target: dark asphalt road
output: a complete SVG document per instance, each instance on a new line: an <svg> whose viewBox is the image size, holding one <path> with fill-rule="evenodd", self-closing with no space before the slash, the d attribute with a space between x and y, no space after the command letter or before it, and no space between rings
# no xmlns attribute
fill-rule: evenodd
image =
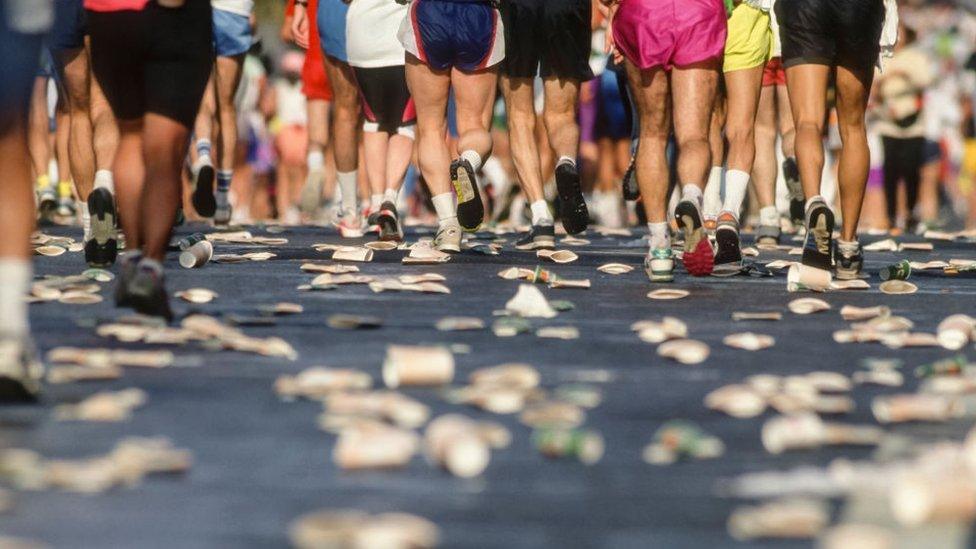
<svg viewBox="0 0 976 549"><path fill-rule="evenodd" d="M915 322L919 331L931 331L946 314L975 311L976 275L950 277L931 271L913 275L918 294L892 297L878 292L877 269L903 256L915 260L976 258L976 244L935 242L935 252L868 253L872 290L821 295L835 310L805 318L786 312L786 304L799 295L786 293L785 271L773 278L691 279L680 272L673 287L689 289L691 297L675 301L651 301L644 296L652 288L639 266L645 249L633 240L590 235L593 245L574 249L581 257L575 264L548 266L565 278L591 278L592 290L542 289L548 297L574 301L576 309L533 325L575 325L582 334L576 341L541 339L528 335L499 340L490 331L438 332L432 324L447 315L477 316L487 320L514 295L518 284L495 276L505 266L536 266L534 254L506 249L498 257L464 254L440 266L401 266L402 251L377 252L374 262L360 265L363 274L442 273L453 293L445 296L386 292L374 295L366 286L346 286L334 291L298 293L295 288L313 277L298 270L303 260L326 260L330 254L313 251L312 242L339 241L333 232L296 227L280 235L290 240L270 262L209 265L196 271L180 270L174 253L167 261L170 290L209 286L221 295L213 303L196 307L207 314L253 313L259 305L291 300L305 305L304 314L279 318L276 327L243 329L251 335L279 335L293 344L301 356L295 363L231 352L211 353L191 345L176 352L203 356L202 367L127 371L120 381L49 386L41 405L0 407L0 447L27 447L54 458L104 453L123 435L164 435L195 453L195 465L186 477L151 477L139 487L90 496L56 492L16 493L14 510L0 516L0 533L37 539L59 547L265 547L285 545L287 523L302 513L324 507L413 512L439 524L445 547L806 547L810 542L735 543L725 531L725 520L737 501L714 496L716 481L746 472L789 468L801 464L824 465L836 456L867 457L869 450L834 449L770 456L762 448L758 434L764 417L739 421L705 409L701 400L708 391L759 372L789 374L828 369L850 374L862 357L900 357L909 367L954 354L940 349L891 350L879 345L837 345L830 333L846 325L837 312L841 306L885 304ZM463 481L431 467L419 455L405 471L353 473L338 472L329 458L335 438L316 429L317 403L280 401L271 390L275 377L316 365L358 368L377 379L387 343L450 343L470 344L471 353L456 355L459 380L476 368L514 361L536 365L547 388L575 378L584 370L607 369L614 379L602 385L605 402L590 413L587 425L603 434L608 445L604 460L593 466L543 459L531 446L528 429L509 416L501 419L516 435L511 449L495 452L483 477ZM102 292L107 301L90 307L47 303L30 308L34 334L43 352L57 346L120 346L95 336L91 320L115 317L110 282ZM720 459L659 467L643 464L639 454L658 426L670 418L692 419L727 443L727 453ZM664 360L629 330L630 323L667 314L686 320L692 337L712 345L712 356L700 366L686 366ZM129 422L118 424L56 423L51 408L102 390L142 387L150 400ZM721 339L729 333L749 330L776 336L776 347L755 353L723 347ZM381 316L385 327L371 331L339 331L326 327L325 319L336 312ZM919 439L960 438L970 424L962 420L943 425L894 427ZM76 274L84 269L81 253L69 253L55 258L37 257L36 274ZM914 389L914 379L901 389L858 387L854 393L858 408L846 421L873 422L868 405L872 396ZM783 310L782 322L731 322L735 310ZM410 390L437 414L453 410L434 390ZM612 260L639 267L623 276L602 275L594 268ZM788 257L785 252L763 253L759 261ZM489 417L478 410L461 410L474 417ZM218 246L218 252L237 251L243 247ZM187 304L177 303L178 313L189 311Z"/></svg>

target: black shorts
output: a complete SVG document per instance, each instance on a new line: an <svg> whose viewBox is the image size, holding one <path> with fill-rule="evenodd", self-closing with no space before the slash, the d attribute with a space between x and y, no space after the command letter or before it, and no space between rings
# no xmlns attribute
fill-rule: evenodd
<svg viewBox="0 0 976 549"><path fill-rule="evenodd" d="M789 67L801 64L819 64L842 67L861 71L871 69L876 62L880 52L879 42L885 16L884 0L778 0L775 5L781 36L783 66Z"/></svg>
<svg viewBox="0 0 976 549"><path fill-rule="evenodd" d="M91 41L92 71L102 88L117 118L121 120L139 119L151 112L174 120L188 128L192 128L210 75L213 61L211 2L199 0L189 0L182 8L165 8L151 1L143 11L88 12L88 23Z"/></svg>
<svg viewBox="0 0 976 549"><path fill-rule="evenodd" d="M83 4L83 0L55 0L55 17L48 41L50 49L55 53L82 48L84 44L84 38L87 33L87 21L86 14Z"/></svg>
<svg viewBox="0 0 976 549"><path fill-rule="evenodd" d="M502 3L501 12L505 28L505 59L502 66L503 74L515 78L534 78L538 72L543 78L553 77L579 81L585 81L593 78L593 73L589 65L589 58L591 50L591 2L587 0L508 0Z"/></svg>
<svg viewBox="0 0 976 549"><path fill-rule="evenodd" d="M404 65L369 68L353 67L360 92L366 121L365 130L393 134L402 128L413 125L416 119L415 107L406 82ZM412 136L412 131L406 133Z"/></svg>

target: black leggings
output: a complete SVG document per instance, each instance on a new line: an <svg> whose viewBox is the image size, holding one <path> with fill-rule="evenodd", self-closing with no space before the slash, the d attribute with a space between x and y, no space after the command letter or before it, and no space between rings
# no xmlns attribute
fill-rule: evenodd
<svg viewBox="0 0 976 549"><path fill-rule="evenodd" d="M887 204L887 212L890 223L894 224L896 220L897 208L897 193L899 181L904 181L906 190L908 220L913 221L920 183L921 172L924 162L924 155L925 139L921 137L915 138L904 138L882 137L884 153L884 185Z"/></svg>

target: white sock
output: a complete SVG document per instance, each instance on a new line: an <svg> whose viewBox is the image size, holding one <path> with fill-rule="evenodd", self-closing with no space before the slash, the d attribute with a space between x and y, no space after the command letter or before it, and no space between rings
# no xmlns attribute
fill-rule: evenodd
<svg viewBox="0 0 976 549"><path fill-rule="evenodd" d="M341 202L343 210L355 210L357 206L357 170L349 172L337 172L337 179L341 192Z"/></svg>
<svg viewBox="0 0 976 549"><path fill-rule="evenodd" d="M854 240L848 241L839 238L837 241L838 243L838 248L843 252L847 254L853 254L857 252L859 243L856 237Z"/></svg>
<svg viewBox="0 0 976 549"><path fill-rule="evenodd" d="M646 224L649 230L649 241L651 249L662 248L671 248L669 227L667 222L651 222Z"/></svg>
<svg viewBox="0 0 976 549"><path fill-rule="evenodd" d="M155 273L160 274L163 272L163 268L162 264L158 261L147 257L142 257L139 262L139 269L147 268L153 270Z"/></svg>
<svg viewBox="0 0 976 549"><path fill-rule="evenodd" d="M28 319L27 304L25 297L30 287L32 275L32 266L29 260L5 257L0 259L0 334L7 336L22 336L28 334Z"/></svg>
<svg viewBox="0 0 976 549"><path fill-rule="evenodd" d="M809 209L810 207L813 203L818 201L826 203L826 201L823 196L819 195L816 195L806 200L805 205L805 210Z"/></svg>
<svg viewBox="0 0 976 549"><path fill-rule="evenodd" d="M547 202L541 199L531 203L530 207L532 216L532 225L543 225L548 226L554 224Z"/></svg>
<svg viewBox="0 0 976 549"><path fill-rule="evenodd" d="M91 224L90 213L87 202L80 201L78 206L81 214L82 225L83 229L83 240L86 241L91 238Z"/></svg>
<svg viewBox="0 0 976 549"><path fill-rule="evenodd" d="M371 210L375 211L379 209L382 203L383 199L383 194L379 193L375 194L371 194L370 201L370 206Z"/></svg>
<svg viewBox="0 0 976 549"><path fill-rule="evenodd" d="M779 216L778 211L775 206L767 206L760 209L759 215L760 217L760 224L766 226L779 226Z"/></svg>
<svg viewBox="0 0 976 549"><path fill-rule="evenodd" d="M396 205L398 197L398 190L394 189L386 189L383 195L383 202L390 202Z"/></svg>
<svg viewBox="0 0 976 549"><path fill-rule="evenodd" d="M456 206L454 201L455 197L454 193L449 192L433 196L432 199L436 214L441 223L453 219L456 221L457 215Z"/></svg>
<svg viewBox="0 0 976 549"><path fill-rule="evenodd" d="M569 164L575 167L576 165L576 159L566 156L561 156L558 160L556 165L567 164Z"/></svg>
<svg viewBox="0 0 976 549"><path fill-rule="evenodd" d="M482 159L480 155L473 150L464 150L460 155L460 158L467 160L470 164L473 170L476 172L481 168L482 164Z"/></svg>
<svg viewBox="0 0 976 549"><path fill-rule="evenodd" d="M324 168L324 155L322 151L318 150L313 150L308 153L307 158L307 166L310 171L316 170L320 170Z"/></svg>
<svg viewBox="0 0 976 549"><path fill-rule="evenodd" d="M721 194L721 189L723 170L723 166L713 166L710 170L704 193L704 203L703 205L704 215L712 217L717 216L718 212L722 205Z"/></svg>
<svg viewBox="0 0 976 549"><path fill-rule="evenodd" d="M723 210L729 211L738 216L747 191L748 185L750 178L750 174L741 170L731 169L726 172L725 185L725 198L723 204Z"/></svg>
<svg viewBox="0 0 976 549"><path fill-rule="evenodd" d="M691 184L686 184L682 186L681 200L690 200L695 202L700 209L702 206L703 194L701 189L697 185Z"/></svg>
<svg viewBox="0 0 976 549"><path fill-rule="evenodd" d="M104 188L114 195L115 191L113 173L109 170L99 170L95 172L94 185L94 189Z"/></svg>

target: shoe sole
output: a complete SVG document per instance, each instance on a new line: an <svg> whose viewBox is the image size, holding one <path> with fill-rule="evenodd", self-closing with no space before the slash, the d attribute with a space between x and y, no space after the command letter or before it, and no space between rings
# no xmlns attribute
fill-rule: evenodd
<svg viewBox="0 0 976 549"><path fill-rule="evenodd" d="M861 270L859 269L854 270L850 269L844 269L839 267L836 269L835 278L838 280L855 280L860 278Z"/></svg>
<svg viewBox="0 0 976 549"><path fill-rule="evenodd" d="M217 226L225 226L229 225L231 220L232 212L228 209L225 213L221 211L215 211L214 218L214 224Z"/></svg>
<svg viewBox="0 0 976 549"><path fill-rule="evenodd" d="M560 201L560 213L563 225L567 232L572 235L579 234L586 230L589 220L589 213L580 186L579 176L572 177L569 173L561 176L557 173L556 179L557 191Z"/></svg>
<svg viewBox="0 0 976 549"><path fill-rule="evenodd" d="M9 402L36 402L38 399L39 388L31 390L23 380L8 376L0 375L0 402L8 403Z"/></svg>
<svg viewBox="0 0 976 549"><path fill-rule="evenodd" d="M89 196L87 201L90 214L90 224L91 238L85 245L85 254L87 263L93 267L103 268L114 264L118 253L116 209L112 195L104 189L96 189Z"/></svg>
<svg viewBox="0 0 976 549"><path fill-rule="evenodd" d="M806 266L823 270L830 271L832 266L831 254L832 246L832 234L834 226L834 215L827 206L819 206L811 216L804 243L801 263Z"/></svg>
<svg viewBox="0 0 976 549"><path fill-rule="evenodd" d="M645 272L651 283L672 282L674 281L673 271L667 272L657 272L649 267L645 267Z"/></svg>
<svg viewBox="0 0 976 549"><path fill-rule="evenodd" d="M733 276L741 272L743 266L741 250L741 244L738 233L734 229L718 227L715 233L717 248L715 256L712 276L722 277Z"/></svg>
<svg viewBox="0 0 976 549"><path fill-rule="evenodd" d="M323 178L322 174L318 174L314 175L310 174L303 189L300 197L299 206L300 211L306 215L311 216L317 211L321 203L323 184Z"/></svg>
<svg viewBox="0 0 976 549"><path fill-rule="evenodd" d="M435 245L435 249L442 252L449 253L460 253L460 246L450 245Z"/></svg>
<svg viewBox="0 0 976 549"><path fill-rule="evenodd" d="M451 177L457 198L457 217L462 229L468 232L476 232L482 225L484 218L484 206L479 192L467 169L456 162L451 165Z"/></svg>
<svg viewBox="0 0 976 549"><path fill-rule="evenodd" d="M707 276L711 274L714 268L714 251L704 229L700 215L694 205L688 202L681 202L677 207L675 213L679 227L684 235L684 241L682 262L689 273L694 276Z"/></svg>
<svg viewBox="0 0 976 549"><path fill-rule="evenodd" d="M216 210L216 201L213 187L215 176L215 169L211 166L202 166L198 172L194 190L191 201L196 212L203 217L214 217Z"/></svg>
<svg viewBox="0 0 976 549"><path fill-rule="evenodd" d="M384 241L400 242L404 239L398 223L395 215L390 212L382 209L377 216L376 223L379 229L379 240Z"/></svg>
<svg viewBox="0 0 976 549"><path fill-rule="evenodd" d="M536 236L531 243L514 246L518 250L527 250L550 249L555 249L555 237L545 236Z"/></svg>

